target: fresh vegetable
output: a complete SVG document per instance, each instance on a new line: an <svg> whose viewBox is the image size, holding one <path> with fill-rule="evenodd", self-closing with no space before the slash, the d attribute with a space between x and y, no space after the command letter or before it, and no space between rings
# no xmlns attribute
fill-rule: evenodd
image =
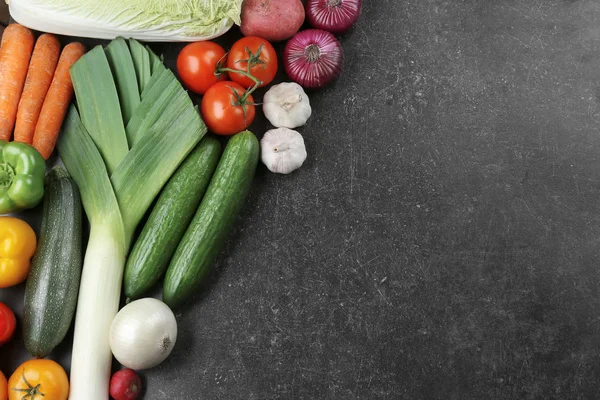
<svg viewBox="0 0 600 400"><path fill-rule="evenodd" d="M176 251L167 270L163 287L163 301L172 308L179 306L188 299L197 291L216 259L244 203L256 170L259 157L259 143L255 135L247 130L230 138L200 206Z"/></svg>
<svg viewBox="0 0 600 400"><path fill-rule="evenodd" d="M18 107L27 74L28 68L34 45L34 36L32 31L18 24L13 23L4 29L0 45L0 92L3 96L0 96L0 140L10 140L12 136L15 124Z"/></svg>
<svg viewBox="0 0 600 400"><path fill-rule="evenodd" d="M206 128L188 94L171 71L156 61L157 56L149 52L151 76L126 128L115 121L123 121L118 93L135 85L121 86L112 74L111 65L102 46L96 46L72 66L71 73L78 107L69 108L57 146L60 157L79 188L85 212L90 223L89 240L85 254L76 314L71 365L71 399L106 400L109 395L109 383L112 358L109 343L110 323L118 312L126 255L129 251L137 225L169 178L206 133ZM128 63L118 62L123 66Z"/></svg>
<svg viewBox="0 0 600 400"><path fill-rule="evenodd" d="M278 67L277 55L274 48L267 40L257 37L251 36L247 36L235 42L229 52L227 59L227 67L230 71L229 76L231 80L238 83L245 88L251 88L256 84L256 80L250 79L246 74L250 74L261 82L257 87L263 87L271 83L276 75ZM241 70L247 72L244 74L232 72L232 70Z"/></svg>
<svg viewBox="0 0 600 400"><path fill-rule="evenodd" d="M241 23L240 28L243 35L248 36L257 36L273 42L282 41L292 37L301 27L305 19L305 12L303 4L300 0L244 0L242 8Z"/></svg>
<svg viewBox="0 0 600 400"><path fill-rule="evenodd" d="M32 258L35 252L37 244L36 234L28 223L15 217L0 216L0 288L7 288L24 282L29 272Z"/></svg>
<svg viewBox="0 0 600 400"><path fill-rule="evenodd" d="M43 103L35 129L33 140L33 145L45 159L48 159L54 150L59 133L73 95L73 87L69 71L71 67L86 51L85 46L78 42L71 42L64 47L60 55L54 75L49 89Z"/></svg>
<svg viewBox="0 0 600 400"><path fill-rule="evenodd" d="M45 161L38 151L27 143L12 142L8 142L0 140L0 214L8 214L37 206L42 199L44 193Z"/></svg>
<svg viewBox="0 0 600 400"><path fill-rule="evenodd" d="M239 25L242 0L116 0L9 0L9 10L12 18L18 22L35 30L70 36L104 39L114 39L118 37L129 37L148 42L200 41L210 39L224 34L235 24Z"/></svg>
<svg viewBox="0 0 600 400"><path fill-rule="evenodd" d="M69 383L67 375L61 365L52 360L46 359L32 359L21 364L14 372L9 379L8 383L9 395L9 400L67 400L69 393Z"/></svg>
<svg viewBox="0 0 600 400"><path fill-rule="evenodd" d="M343 33L350 29L358 19L361 13L362 0L307 0L306 5L306 16L307 20L312 27L328 31L337 34Z"/></svg>
<svg viewBox="0 0 600 400"><path fill-rule="evenodd" d="M292 82L284 82L273 86L265 93L263 100L263 111L265 116L273 126L278 127L296 128L305 124L311 115L312 110L309 99L302 87L296 83Z"/></svg>
<svg viewBox="0 0 600 400"><path fill-rule="evenodd" d="M0 345L6 344L13 338L16 327L16 318L12 310L4 303L0 302ZM0 383L0 399L2 392L2 386Z"/></svg>
<svg viewBox="0 0 600 400"><path fill-rule="evenodd" d="M326 31L315 29L309 29L300 32L287 42L284 51L283 62L286 73L293 80L306 88L320 88L330 83L339 77L343 69L344 55L341 45L337 39L330 33Z"/></svg>
<svg viewBox="0 0 600 400"><path fill-rule="evenodd" d="M0 370L0 400L7 400L8 398L8 383L6 378L4 374Z"/></svg>
<svg viewBox="0 0 600 400"><path fill-rule="evenodd" d="M219 81L227 80L227 72L216 73L220 63L225 63L226 56L226 52L219 44L209 41L202 41L189 44L184 47L179 54L177 60L177 70L178 74L186 88L198 94L205 94L210 87Z"/></svg>
<svg viewBox="0 0 600 400"><path fill-rule="evenodd" d="M174 252L197 209L218 163L221 153L221 144L214 136L206 136L186 159L173 175L165 186L132 249L129 255L125 269L124 290L127 299L136 299L152 288L164 274Z"/></svg>
<svg viewBox="0 0 600 400"><path fill-rule="evenodd" d="M110 396L115 400L136 400L140 395L142 387L142 383L140 378L134 370L126 368L115 372L111 378L110 385Z"/></svg>
<svg viewBox="0 0 600 400"><path fill-rule="evenodd" d="M307 154L303 138L297 131L282 127L283 128L274 129L267 131L261 140L261 157L262 161L272 173L288 174L301 167L307 157Z"/></svg>
<svg viewBox="0 0 600 400"><path fill-rule="evenodd" d="M208 90L202 99L201 106L202 117L208 128L212 132L219 135L233 135L249 127L255 117L255 105L252 95L245 91L243 87L237 83L229 81L223 81L215 84Z"/></svg>
<svg viewBox="0 0 600 400"><path fill-rule="evenodd" d="M47 178L42 225L39 243L26 284L23 317L23 335L26 348L34 356L42 358L48 356L55 347L63 341L72 322L77 301L82 265L82 206L78 188L63 167L57 166L50 171Z"/></svg>
<svg viewBox="0 0 600 400"><path fill-rule="evenodd" d="M110 347L115 357L123 366L136 370L140 370L152 368L163 362L170 354L176 342L177 336L177 324L174 314L166 304L154 298L145 298L131 302L121 309L115 317L110 326Z"/></svg>
<svg viewBox="0 0 600 400"><path fill-rule="evenodd" d="M147 51L136 41L127 42L124 38L119 37L108 44L105 50L106 56L116 83L122 114L123 122L126 127L141 101L141 93L140 82L145 84L151 73L150 58ZM133 45L130 51L130 44ZM146 57L142 56L146 53Z"/></svg>
<svg viewBox="0 0 600 400"><path fill-rule="evenodd" d="M47 93L53 78L57 63L59 58L61 45L57 37L51 34L42 34L35 43L21 97L19 102L14 133L14 140L17 141L32 144L36 125Z"/></svg>
<svg viewBox="0 0 600 400"><path fill-rule="evenodd" d="M136 73L139 90L142 94L151 79L151 70L150 55L146 48L142 44L135 40L130 40L128 44L131 52L131 56L134 64L134 68ZM113 68L113 71L118 71L118 68Z"/></svg>

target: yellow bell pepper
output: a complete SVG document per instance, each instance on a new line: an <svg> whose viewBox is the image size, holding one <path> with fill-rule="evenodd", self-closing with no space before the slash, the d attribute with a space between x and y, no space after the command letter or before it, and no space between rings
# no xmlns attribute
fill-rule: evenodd
<svg viewBox="0 0 600 400"><path fill-rule="evenodd" d="M26 280L28 275L31 263L31 259L35 252L37 244L37 239L34 231L28 223L17 218L4 216L0 218L0 288L5 288L19 284Z"/></svg>

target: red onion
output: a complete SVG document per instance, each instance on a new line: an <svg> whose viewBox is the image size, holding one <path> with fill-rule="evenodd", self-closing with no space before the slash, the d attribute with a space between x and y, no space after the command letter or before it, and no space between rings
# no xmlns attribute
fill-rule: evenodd
<svg viewBox="0 0 600 400"><path fill-rule="evenodd" d="M293 36L287 43L284 50L283 61L284 67L287 74L290 78L305 88L320 88L330 83L339 77L343 69L344 55L341 45L337 39L329 32L323 30L313 29L309 29L300 32Z"/></svg>
<svg viewBox="0 0 600 400"><path fill-rule="evenodd" d="M308 0L306 6L306 16L309 23L312 27L325 30L337 34L342 33L351 28L354 23L358 20L361 12L361 0Z"/></svg>

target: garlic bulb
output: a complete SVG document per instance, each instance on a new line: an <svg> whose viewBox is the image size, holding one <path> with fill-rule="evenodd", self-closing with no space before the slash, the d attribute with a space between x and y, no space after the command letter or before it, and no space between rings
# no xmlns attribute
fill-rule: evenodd
<svg viewBox="0 0 600 400"><path fill-rule="evenodd" d="M296 128L305 124L311 115L312 111L308 97L301 86L294 82L285 82L272 86L265 94L263 98L263 111L266 117L273 126L278 127Z"/></svg>
<svg viewBox="0 0 600 400"><path fill-rule="evenodd" d="M288 174L301 167L303 163L307 158L307 154L303 138L297 131L282 127L283 128L273 129L266 132L261 141L261 157L262 161L271 172L284 174Z"/></svg>
<svg viewBox="0 0 600 400"><path fill-rule="evenodd" d="M109 342L111 350L116 359L125 367L135 370L141 370L155 367L167 358L175 345L177 336L177 324L174 314L166 304L156 298L144 298L130 303L121 309L114 318L110 326Z"/></svg>

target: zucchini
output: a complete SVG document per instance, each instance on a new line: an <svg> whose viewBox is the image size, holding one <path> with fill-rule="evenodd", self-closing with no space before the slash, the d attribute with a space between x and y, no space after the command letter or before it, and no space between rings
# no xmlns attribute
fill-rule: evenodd
<svg viewBox="0 0 600 400"><path fill-rule="evenodd" d="M124 290L127 302L140 297L154 286L163 275L176 248L182 238L200 203L217 165L221 154L221 144L214 136L206 136L185 159L164 187L150 215L134 245L126 263L124 278Z"/></svg>
<svg viewBox="0 0 600 400"><path fill-rule="evenodd" d="M43 206L43 218L38 246L34 255L26 284L23 317L23 334L26 348L34 357L46 357L63 341L71 325L76 307L79 289L82 266L82 206L80 194L77 186L63 166L56 166L47 175Z"/></svg>
<svg viewBox="0 0 600 400"><path fill-rule="evenodd" d="M255 135L247 130L233 136L228 142L204 197L196 213L181 242L177 248L167 270L163 287L163 301L172 308L179 306L191 297L200 287L220 252L231 229L244 203L256 171L259 158L259 143Z"/></svg>

